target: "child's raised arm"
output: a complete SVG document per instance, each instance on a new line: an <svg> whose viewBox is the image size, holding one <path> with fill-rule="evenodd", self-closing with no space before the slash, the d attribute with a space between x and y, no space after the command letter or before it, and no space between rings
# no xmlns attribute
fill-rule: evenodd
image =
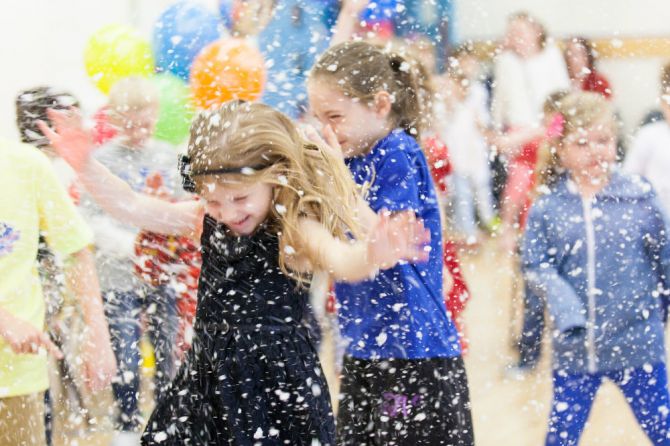
<svg viewBox="0 0 670 446"><path fill-rule="evenodd" d="M330 45L333 46L349 40L354 36L359 20L359 15L368 6L368 0L344 0L333 31L333 35L331 39Z"/></svg>
<svg viewBox="0 0 670 446"><path fill-rule="evenodd" d="M302 238L301 242L302 254L311 264L314 270L326 270L336 281L357 282L371 278L381 269L391 268L400 261L424 262L428 260L429 252L423 248L430 240L430 232L424 228L423 223L415 217L412 211L393 214L383 212L379 214L376 225L371 228L366 240L345 241L335 238L322 224L306 217L300 221Z"/></svg>
<svg viewBox="0 0 670 446"><path fill-rule="evenodd" d="M202 219L203 208L200 203L193 201L173 203L148 195L135 192L129 185L91 157L94 146L89 132L84 129L80 118L75 113L49 110L49 117L54 126L55 130L50 129L43 121L38 123L41 130L61 157L77 172L81 182L97 203L107 212L120 221L151 231L160 233L196 236Z"/></svg>

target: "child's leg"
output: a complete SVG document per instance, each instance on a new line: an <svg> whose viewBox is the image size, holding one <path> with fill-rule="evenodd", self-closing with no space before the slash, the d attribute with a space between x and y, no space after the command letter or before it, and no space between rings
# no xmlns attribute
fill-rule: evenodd
<svg viewBox="0 0 670 446"><path fill-rule="evenodd" d="M44 393L35 393L33 394L4 398L0 398L0 444L5 445L38 446L46 444L44 417Z"/></svg>
<svg viewBox="0 0 670 446"><path fill-rule="evenodd" d="M139 415L138 404L140 356L139 345L141 330L139 319L139 313L141 306L139 297L136 293L131 291L126 292L110 291L104 294L105 310L108 320L112 345L116 357L118 368L118 375L113 382L113 389L116 402L119 408L120 414L118 422L120 430L127 431L136 431L139 427Z"/></svg>
<svg viewBox="0 0 670 446"><path fill-rule="evenodd" d="M342 373L337 420L337 444L343 446L355 445L359 446L372 445L376 444L374 439L373 420L373 409L379 405L378 396L371 385L375 378L372 361L363 360L345 356L343 360Z"/></svg>
<svg viewBox="0 0 670 446"><path fill-rule="evenodd" d="M546 446L574 446L578 444L595 397L597 391L602 381L602 377L597 374L586 374L578 373L572 374L554 371L553 376L553 383L554 389L551 413L549 420L549 427L546 439Z"/></svg>
<svg viewBox="0 0 670 446"><path fill-rule="evenodd" d="M373 361L358 361L354 369L345 367L342 391L345 396L341 401L338 418L338 445L396 445L431 446L436 445L469 446L474 444L474 439L466 374L461 356L453 358L439 358L412 360L400 359Z"/></svg>
<svg viewBox="0 0 670 446"><path fill-rule="evenodd" d="M541 297L531 291L527 285L524 285L523 320L522 332L519 340L520 366L533 367L537 365L541 352L542 336L544 329L544 304Z"/></svg>
<svg viewBox="0 0 670 446"><path fill-rule="evenodd" d="M155 390L156 400L160 397L174 376L175 370L175 346L179 322L177 313L176 294L171 286L162 285L154 288L147 288L144 304L146 308L148 327L148 334L154 349L156 360Z"/></svg>
<svg viewBox="0 0 670 446"><path fill-rule="evenodd" d="M669 417L670 409L670 397L668 391L667 369L665 363L659 363L652 366L646 366L634 369L627 369L608 376L621 388L630 406L640 425L654 445L670 445L670 421Z"/></svg>

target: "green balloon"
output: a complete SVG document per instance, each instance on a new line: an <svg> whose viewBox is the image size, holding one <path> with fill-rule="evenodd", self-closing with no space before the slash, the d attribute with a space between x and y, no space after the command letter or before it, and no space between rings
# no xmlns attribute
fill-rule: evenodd
<svg viewBox="0 0 670 446"><path fill-rule="evenodd" d="M175 145L183 142L188 135L191 122L194 112L193 108L190 103L190 92L188 86L184 81L177 77L167 73L161 73L152 77L152 81L155 85L158 91L159 99L159 115L156 125L154 137L157 139L168 142Z"/></svg>

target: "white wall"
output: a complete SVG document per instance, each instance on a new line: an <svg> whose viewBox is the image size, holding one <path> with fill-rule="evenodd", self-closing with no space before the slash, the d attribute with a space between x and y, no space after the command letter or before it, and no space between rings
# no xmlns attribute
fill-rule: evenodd
<svg viewBox="0 0 670 446"><path fill-rule="evenodd" d="M514 12L524 10L536 17L546 26L550 34L558 38L578 34L594 38L654 37L670 35L668 20L670 16L670 1L663 0L462 0L456 0L456 34L459 39L495 39L504 33L507 16ZM626 130L632 132L646 111L655 106L659 88L659 72L665 60L658 58L603 59L598 66L611 82L615 97L615 104L623 119Z"/></svg>
<svg viewBox="0 0 670 446"><path fill-rule="evenodd" d="M3 10L0 14L0 103L0 137L18 138L15 125L14 99L20 90L45 84L67 89L79 98L86 111L92 111L104 103L104 96L99 93L86 74L83 63L83 55L85 44L94 31L107 24L117 23L135 26L147 39L151 39L152 27L162 11L175 0L14 0L3 2ZM216 11L217 0L200 0L204 4L210 6L212 11Z"/></svg>
<svg viewBox="0 0 670 446"><path fill-rule="evenodd" d="M160 14L174 0L15 0L4 2L4 9L0 16L0 65L2 69L0 88L0 136L16 137L13 99L20 90L42 84L53 85L68 89L78 96L87 110L93 110L103 103L104 98L95 88L86 75L83 65L83 49L88 38L98 28L111 22L136 26L145 37L150 38L152 26ZM614 36L652 36L667 35L670 31L667 21L670 16L670 0L457 0L457 35L461 38L496 38L503 32L507 15L517 10L527 10L542 20L553 35L561 37L577 33L595 37ZM628 128L633 128L647 108L653 106L658 88L658 72L663 61L659 59L602 60L601 69L612 81L618 107ZM199 0L215 11L218 0Z"/></svg>

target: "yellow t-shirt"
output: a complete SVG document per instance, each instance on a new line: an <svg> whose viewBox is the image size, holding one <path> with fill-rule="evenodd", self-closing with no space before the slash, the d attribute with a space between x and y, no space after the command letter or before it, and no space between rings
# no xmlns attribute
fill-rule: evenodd
<svg viewBox="0 0 670 446"><path fill-rule="evenodd" d="M53 171L49 159L37 149L32 146L0 140L0 307L17 317L44 330L45 306L38 275L36 259L40 232L44 235L50 248L63 256L74 254L93 242L93 234L76 210L74 205ZM15 355L5 341L0 337L0 398L39 392L48 388L47 362L46 353Z"/></svg>

